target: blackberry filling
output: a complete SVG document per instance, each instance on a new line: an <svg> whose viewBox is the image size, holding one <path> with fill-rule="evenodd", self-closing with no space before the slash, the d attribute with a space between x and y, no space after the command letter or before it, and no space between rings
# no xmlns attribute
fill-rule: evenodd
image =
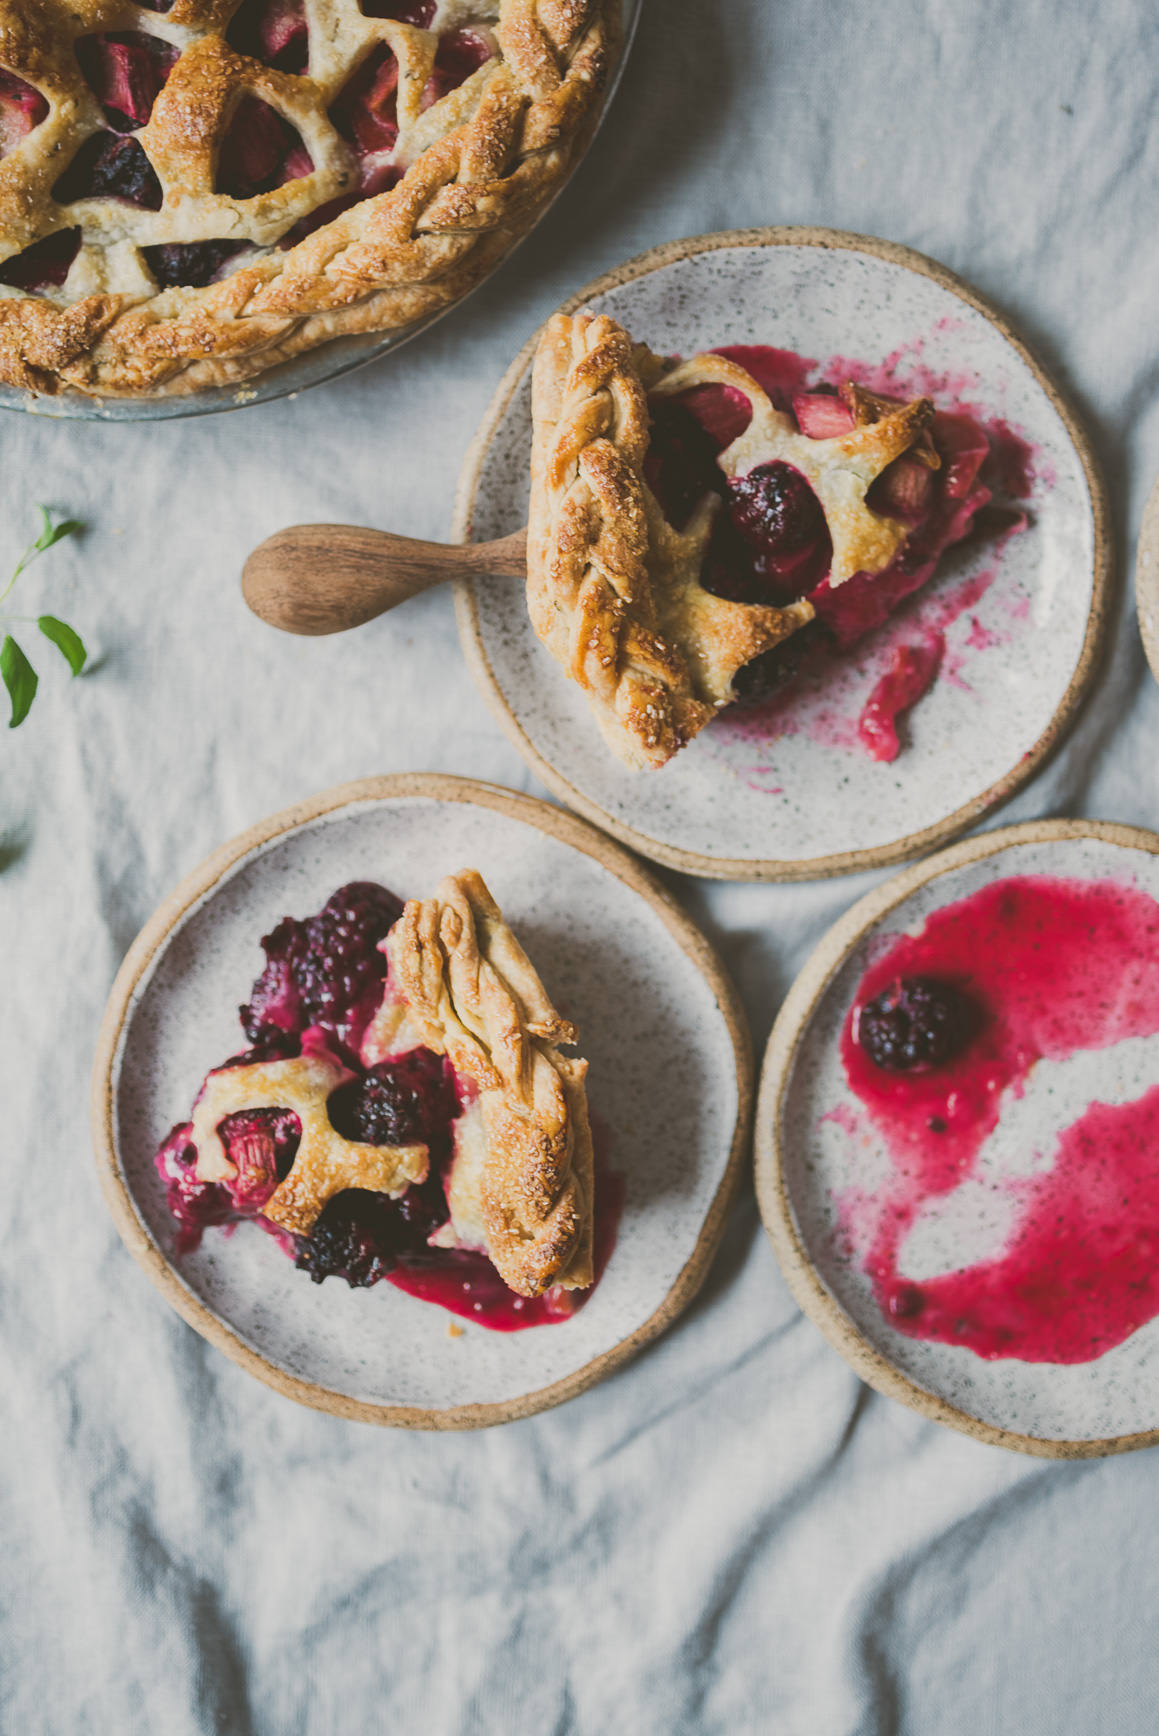
<svg viewBox="0 0 1159 1736"><path fill-rule="evenodd" d="M227 261L250 246L248 242L220 239L191 243L174 243L145 247L142 251L149 269L160 289L175 287L202 287L214 281Z"/></svg>
<svg viewBox="0 0 1159 1736"><path fill-rule="evenodd" d="M402 904L391 893L373 883L355 882L337 890L319 914L302 921L287 917L261 942L269 962L253 988L250 1001L239 1010L249 1040L258 1042L271 1030L300 1031L309 1025L318 1025L354 1048L380 999L386 964L377 946L402 913Z"/></svg>
<svg viewBox="0 0 1159 1736"><path fill-rule="evenodd" d="M452 1075L444 1058L426 1049L418 1049L372 1067L360 1078L334 1092L327 1105L331 1123L342 1136L354 1142L387 1145L425 1144L433 1148L445 1139L448 1126L459 1112Z"/></svg>
<svg viewBox="0 0 1159 1736"><path fill-rule="evenodd" d="M160 210L163 202L162 188L151 163L136 138L100 132L86 140L52 190L52 197L62 204L94 197L118 198L144 209Z"/></svg>

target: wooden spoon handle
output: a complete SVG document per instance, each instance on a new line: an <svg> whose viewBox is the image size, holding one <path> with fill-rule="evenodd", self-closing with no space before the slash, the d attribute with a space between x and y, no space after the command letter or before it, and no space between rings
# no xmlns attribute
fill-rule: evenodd
<svg viewBox="0 0 1159 1736"><path fill-rule="evenodd" d="M265 622L284 631L302 635L327 635L361 625L429 587L465 575L526 576L526 530L493 542L456 545L423 541L371 529L347 525L305 524L287 528L270 537L251 553L242 572L242 590L249 608Z"/></svg>

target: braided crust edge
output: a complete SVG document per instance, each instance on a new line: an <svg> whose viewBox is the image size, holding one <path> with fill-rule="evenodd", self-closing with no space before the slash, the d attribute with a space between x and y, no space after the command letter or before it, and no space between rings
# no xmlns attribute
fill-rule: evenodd
<svg viewBox="0 0 1159 1736"><path fill-rule="evenodd" d="M455 1071L471 1079L479 1091L487 1149L481 1185L481 1203L490 1259L509 1288L523 1296L536 1297L554 1285L583 1290L592 1284L593 1155L585 1092L586 1061L561 1056L558 1046L575 1044L578 1032L555 1011L537 974L476 870L466 869L443 880L432 899L409 901L386 941L391 990L405 1002L424 1044L449 1058Z"/></svg>
<svg viewBox="0 0 1159 1736"><path fill-rule="evenodd" d="M698 580L716 506L705 501L680 533L670 527L642 475L651 426L646 387L661 381L666 366L608 316L556 315L547 323L535 357L532 384L533 431L527 567L528 610L536 633L569 676L582 686L612 752L634 769L660 768L729 702L735 671L812 619L813 607L805 600L785 608L728 601L703 590Z"/></svg>
<svg viewBox="0 0 1159 1736"><path fill-rule="evenodd" d="M0 298L0 382L49 396L69 387L96 396L178 395L243 381L336 337L402 329L445 309L481 282L535 223L591 140L620 36L620 0L502 0L497 32L504 56L478 83L479 99L473 114L423 151L392 190L364 200L284 253L275 252L206 288L168 290L143 303L115 294L93 294L63 309L41 297Z"/></svg>

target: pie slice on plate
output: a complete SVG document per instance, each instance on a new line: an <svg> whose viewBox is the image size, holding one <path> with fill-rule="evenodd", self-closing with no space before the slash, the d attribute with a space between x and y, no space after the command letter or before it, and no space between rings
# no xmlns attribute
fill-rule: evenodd
<svg viewBox="0 0 1159 1736"><path fill-rule="evenodd" d="M945 548L964 537L990 492L976 482L988 443L970 419L939 415L929 397L901 403L848 381L837 388L766 390L753 373L786 352L746 350L700 354L686 361L657 356L608 316L557 315L546 326L534 363L528 598L533 628L566 673L582 686L608 744L625 764L642 769L661 767L724 707L766 690L792 667L799 649L820 635L842 649L880 624L897 604L930 579Z"/></svg>
<svg viewBox="0 0 1159 1736"><path fill-rule="evenodd" d="M507 1328L566 1318L593 1283L593 1155L585 1092L586 1062L563 1055L578 1034L555 1010L537 974L477 872L469 869L445 878L432 898L405 904L373 883L354 883L338 890L319 914L302 922L287 917L263 942L268 961L241 1016L251 1047L208 1073L189 1120L173 1129L156 1156L184 1252L197 1246L206 1227L251 1219L272 1234L317 1283L334 1274L361 1288L383 1279L488 1324Z"/></svg>

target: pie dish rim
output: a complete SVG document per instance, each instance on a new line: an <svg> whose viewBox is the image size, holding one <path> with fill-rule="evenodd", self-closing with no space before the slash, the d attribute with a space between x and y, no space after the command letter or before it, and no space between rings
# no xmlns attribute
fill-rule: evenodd
<svg viewBox="0 0 1159 1736"><path fill-rule="evenodd" d="M664 867L712 880L788 882L810 881L898 865L945 845L1011 799L1043 768L1065 738L1090 692L1107 643L1115 594L1115 549L1108 495L1100 463L1078 415L1007 319L991 302L937 261L899 243L864 234L818 226L786 225L714 232L663 243L612 268L548 312L574 313L598 296L695 255L719 250L796 246L867 254L928 278L981 314L1013 349L1057 413L1081 465L1089 499L1093 537L1091 598L1083 644L1062 699L1036 744L990 787L931 825L885 844L798 860L714 857L671 845L619 819L573 785L533 744L507 699L490 664L476 607L474 578L455 580L455 605L461 648L487 704L512 744L553 795L626 846ZM476 498L484 460L503 417L531 367L544 326L538 326L505 371L464 458L455 497L451 541L471 542ZM647 333L632 332L633 339L647 341Z"/></svg>
<svg viewBox="0 0 1159 1736"><path fill-rule="evenodd" d="M710 941L645 865L584 820L548 802L484 781L451 774L404 772L347 782L270 815L223 844L181 880L151 915L131 945L113 983L101 1022L91 1076L90 1117L98 1179L116 1228L131 1255L185 1322L257 1379L298 1403L342 1417L386 1426L436 1430L474 1429L517 1420L567 1401L616 1370L665 1330L686 1308L700 1288L718 1248L748 1158L754 1085L752 1040L739 995ZM116 1126L116 1101L124 1039L138 988L177 923L247 857L276 839L345 808L396 798L421 798L479 806L519 820L589 856L647 902L710 987L731 1041L736 1070L737 1112L728 1157L694 1247L663 1302L641 1326L587 1364L549 1385L501 1402L432 1407L371 1403L288 1373L251 1346L193 1293L167 1260L138 1211L118 1156Z"/></svg>

